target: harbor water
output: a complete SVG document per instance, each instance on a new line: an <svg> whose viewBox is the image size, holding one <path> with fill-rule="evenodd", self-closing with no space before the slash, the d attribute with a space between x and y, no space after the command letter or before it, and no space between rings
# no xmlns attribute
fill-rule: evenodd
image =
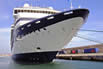
<svg viewBox="0 0 103 69"><path fill-rule="evenodd" d="M22 64L18 64L13 61L12 60L10 57L0 57L0 69L103 69L103 62L88 61L84 61L74 60L67 60L55 59L53 62L44 64L30 64L26 65Z"/></svg>

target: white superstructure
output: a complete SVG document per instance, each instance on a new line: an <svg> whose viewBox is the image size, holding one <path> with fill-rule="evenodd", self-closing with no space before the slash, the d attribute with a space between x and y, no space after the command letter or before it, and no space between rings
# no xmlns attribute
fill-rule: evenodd
<svg viewBox="0 0 103 69"><path fill-rule="evenodd" d="M13 15L15 19L22 18L39 18L53 14L59 13L61 11L57 11L55 10L51 7L44 8L38 7L33 7L28 4L24 4L24 6L20 8L14 8ZM36 16L33 16L34 15Z"/></svg>

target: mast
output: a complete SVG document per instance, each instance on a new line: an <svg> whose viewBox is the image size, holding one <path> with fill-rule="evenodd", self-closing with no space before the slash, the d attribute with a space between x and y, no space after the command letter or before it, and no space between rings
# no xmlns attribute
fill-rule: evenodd
<svg viewBox="0 0 103 69"><path fill-rule="evenodd" d="M74 9L73 8L72 0L70 0L70 9Z"/></svg>

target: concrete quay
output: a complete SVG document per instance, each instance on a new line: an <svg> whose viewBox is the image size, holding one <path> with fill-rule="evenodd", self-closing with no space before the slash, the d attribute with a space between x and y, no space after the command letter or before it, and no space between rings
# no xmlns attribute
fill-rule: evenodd
<svg viewBox="0 0 103 69"><path fill-rule="evenodd" d="M103 61L103 53L94 53L90 54L64 54L56 55L56 58L59 59L74 60L86 60L99 61Z"/></svg>
<svg viewBox="0 0 103 69"><path fill-rule="evenodd" d="M59 59L63 59L72 60L88 60L99 61L103 61L103 44L98 44L96 45L91 45L79 47L70 48L66 48L61 50L62 52L63 53L58 53L56 57ZM91 48L98 48L98 51L94 53L92 51L88 53L86 53L85 54L84 49L90 49ZM72 54L72 50L78 51L77 52L73 53Z"/></svg>

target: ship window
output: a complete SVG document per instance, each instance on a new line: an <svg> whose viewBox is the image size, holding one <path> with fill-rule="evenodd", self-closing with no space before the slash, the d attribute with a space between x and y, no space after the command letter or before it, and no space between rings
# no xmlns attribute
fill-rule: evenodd
<svg viewBox="0 0 103 69"><path fill-rule="evenodd" d="M29 12L29 10L26 11Z"/></svg>
<svg viewBox="0 0 103 69"><path fill-rule="evenodd" d="M31 12L31 10L28 11Z"/></svg>
<svg viewBox="0 0 103 69"><path fill-rule="evenodd" d="M31 12L31 10L28 11Z"/></svg>
<svg viewBox="0 0 103 69"><path fill-rule="evenodd" d="M23 10L20 11L23 12Z"/></svg>
<svg viewBox="0 0 103 69"><path fill-rule="evenodd" d="M45 13L43 10L42 13Z"/></svg>
<svg viewBox="0 0 103 69"><path fill-rule="evenodd" d="M46 11L43 12L46 13Z"/></svg>
<svg viewBox="0 0 103 69"><path fill-rule="evenodd" d="M35 10L30 11L33 13L34 11Z"/></svg>
<svg viewBox="0 0 103 69"><path fill-rule="evenodd" d="M41 11L38 11L38 13L41 13Z"/></svg>
<svg viewBox="0 0 103 69"><path fill-rule="evenodd" d="M30 27L31 25L32 24L28 24L27 27Z"/></svg>
<svg viewBox="0 0 103 69"><path fill-rule="evenodd" d="M21 11L19 10L18 10L17 13Z"/></svg>
<svg viewBox="0 0 103 69"><path fill-rule="evenodd" d="M19 11L20 10L17 10L17 14Z"/></svg>
<svg viewBox="0 0 103 69"><path fill-rule="evenodd" d="M41 11L38 12L41 13Z"/></svg>
<svg viewBox="0 0 103 69"><path fill-rule="evenodd" d="M33 10L30 11L33 13Z"/></svg>
<svg viewBox="0 0 103 69"><path fill-rule="evenodd" d="M26 12L26 10L23 11Z"/></svg>
<svg viewBox="0 0 103 69"><path fill-rule="evenodd" d="M32 10L28 10L29 14L31 11Z"/></svg>
<svg viewBox="0 0 103 69"><path fill-rule="evenodd" d="M30 12L30 10L27 11Z"/></svg>
<svg viewBox="0 0 103 69"><path fill-rule="evenodd" d="M17 14L17 10L15 10L14 13Z"/></svg>
<svg viewBox="0 0 103 69"><path fill-rule="evenodd" d="M64 15L68 15L74 13L72 11L70 12L65 12Z"/></svg>
<svg viewBox="0 0 103 69"><path fill-rule="evenodd" d="M49 12L48 12L49 14L51 13Z"/></svg>
<svg viewBox="0 0 103 69"><path fill-rule="evenodd" d="M27 10L24 11L27 12Z"/></svg>
<svg viewBox="0 0 103 69"><path fill-rule="evenodd" d="M41 22L39 21L34 22L37 24Z"/></svg>
<svg viewBox="0 0 103 69"><path fill-rule="evenodd" d="M21 12L21 10L18 10L18 12Z"/></svg>
<svg viewBox="0 0 103 69"><path fill-rule="evenodd" d="M21 28L21 30L24 30L24 28Z"/></svg>
<svg viewBox="0 0 103 69"><path fill-rule="evenodd" d="M34 13L35 13L34 9L33 12Z"/></svg>
<svg viewBox="0 0 103 69"><path fill-rule="evenodd" d="M40 12L43 13L43 11Z"/></svg>
<svg viewBox="0 0 103 69"><path fill-rule="evenodd" d="M24 10L21 10L21 12L24 12Z"/></svg>
<svg viewBox="0 0 103 69"><path fill-rule="evenodd" d="M27 10L24 11L27 12Z"/></svg>
<svg viewBox="0 0 103 69"><path fill-rule="evenodd" d="M47 11L44 12L47 13Z"/></svg>
<svg viewBox="0 0 103 69"><path fill-rule="evenodd" d="M26 10L23 11L26 12Z"/></svg>
<svg viewBox="0 0 103 69"><path fill-rule="evenodd" d="M46 13L46 11L43 12Z"/></svg>
<svg viewBox="0 0 103 69"><path fill-rule="evenodd" d="M35 12L33 9L33 14Z"/></svg>
<svg viewBox="0 0 103 69"><path fill-rule="evenodd" d="M25 12L25 10L22 11Z"/></svg>
<svg viewBox="0 0 103 69"><path fill-rule="evenodd" d="M34 13L37 13L37 11L34 11Z"/></svg>
<svg viewBox="0 0 103 69"><path fill-rule="evenodd" d="M38 11L35 12L38 13Z"/></svg>
<svg viewBox="0 0 103 69"><path fill-rule="evenodd" d="M55 18L52 16L47 18L48 20L53 19Z"/></svg>
<svg viewBox="0 0 103 69"><path fill-rule="evenodd" d="M20 12L23 12L23 10L20 10Z"/></svg>
<svg viewBox="0 0 103 69"><path fill-rule="evenodd" d="M40 13L40 11L38 11L36 12Z"/></svg>
<svg viewBox="0 0 103 69"><path fill-rule="evenodd" d="M27 10L24 12L28 12L28 10Z"/></svg>
<svg viewBox="0 0 103 69"><path fill-rule="evenodd" d="M23 11L26 12L26 10Z"/></svg>

